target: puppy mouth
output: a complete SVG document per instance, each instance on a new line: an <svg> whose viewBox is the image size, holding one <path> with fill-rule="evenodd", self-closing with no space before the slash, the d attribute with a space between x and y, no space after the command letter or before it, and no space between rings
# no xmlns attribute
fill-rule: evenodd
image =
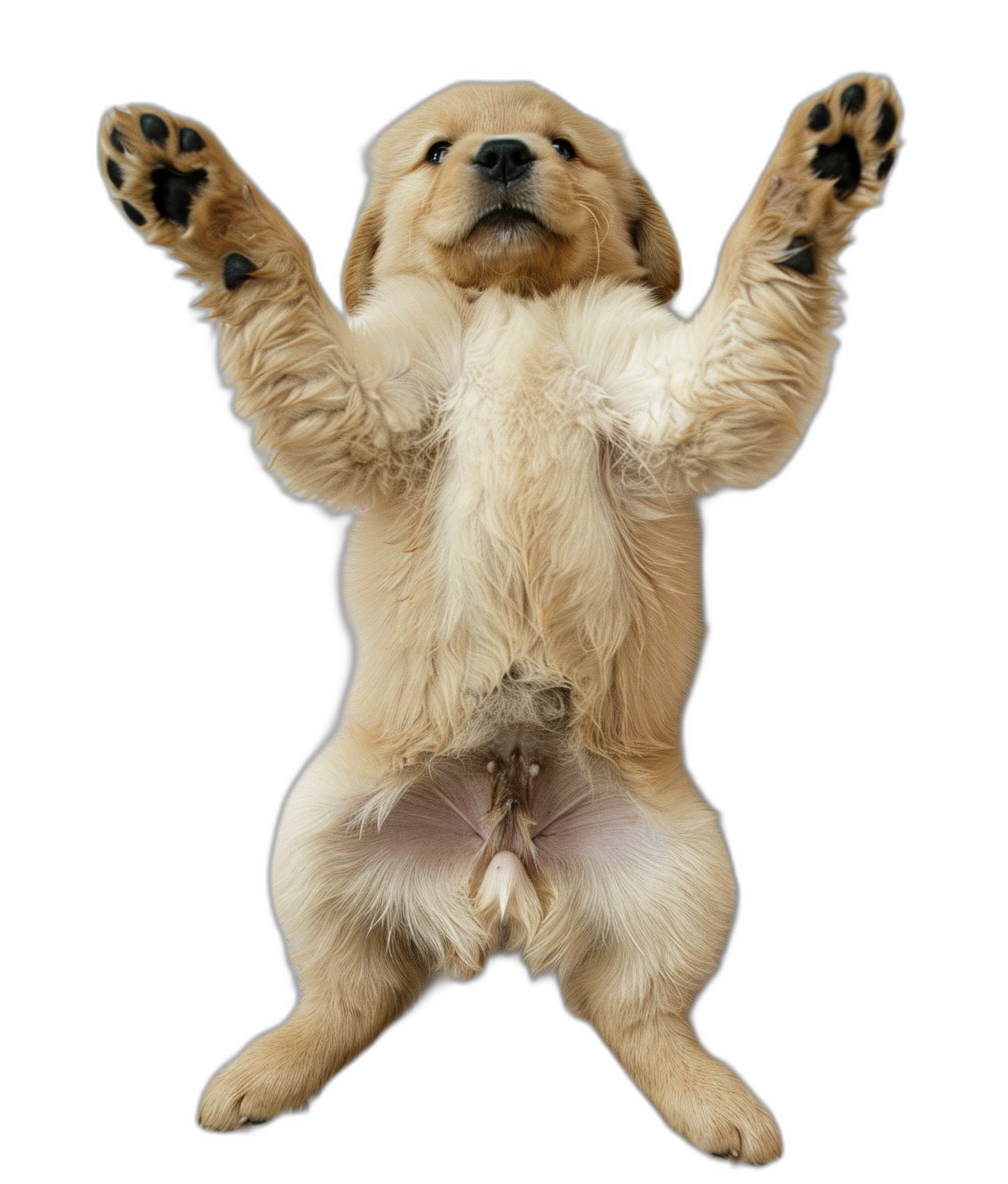
<svg viewBox="0 0 1008 1184"><path fill-rule="evenodd" d="M549 230L535 212L527 207L502 202L485 209L478 216L469 232L467 237L471 237L483 230L512 233L525 226L545 231Z"/></svg>

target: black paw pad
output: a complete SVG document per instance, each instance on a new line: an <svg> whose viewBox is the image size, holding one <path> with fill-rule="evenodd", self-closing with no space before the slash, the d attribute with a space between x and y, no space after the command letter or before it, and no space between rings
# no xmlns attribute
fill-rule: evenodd
<svg viewBox="0 0 1008 1184"><path fill-rule="evenodd" d="M199 151L205 147L205 142L198 132L191 128L183 127L179 133L179 151L184 154Z"/></svg>
<svg viewBox="0 0 1008 1184"><path fill-rule="evenodd" d="M168 126L162 118L154 114L147 113L140 117L140 128L146 140L156 143L162 147L166 144L168 136Z"/></svg>
<svg viewBox="0 0 1008 1184"><path fill-rule="evenodd" d="M847 114L856 115L864 109L866 101L866 92L862 85L855 83L847 87L841 95L840 102L842 108Z"/></svg>
<svg viewBox="0 0 1008 1184"><path fill-rule="evenodd" d="M896 116L894 108L888 103L884 103L880 110L878 124L874 139L877 144L884 144L892 137L896 126Z"/></svg>
<svg viewBox="0 0 1008 1184"><path fill-rule="evenodd" d="M192 201L207 180L207 170L202 168L183 173L168 166L155 169L151 174L151 179L154 185L152 199L157 212L163 217L181 226L187 226Z"/></svg>
<svg viewBox="0 0 1008 1184"><path fill-rule="evenodd" d="M896 154L894 150L890 150L884 154L879 163L876 175L878 180L884 180L894 164Z"/></svg>
<svg viewBox="0 0 1008 1184"><path fill-rule="evenodd" d="M226 289L233 290L240 286L257 268L256 264L240 253L233 252L224 257L222 269L223 281Z"/></svg>
<svg viewBox="0 0 1008 1184"><path fill-rule="evenodd" d="M137 209L128 202L123 201L122 206L123 210L133 223L139 226L145 225L147 220L145 216Z"/></svg>
<svg viewBox="0 0 1008 1184"><path fill-rule="evenodd" d="M861 178L861 161L855 139L850 135L845 133L835 144L820 144L810 167L817 176L827 179L835 179L835 190L837 197L841 200L849 196L857 187Z"/></svg>
<svg viewBox="0 0 1008 1184"><path fill-rule="evenodd" d="M813 131L821 131L826 129L830 125L831 117L829 110L824 103L819 102L812 109L808 117L807 124L808 128Z"/></svg>
<svg viewBox="0 0 1008 1184"><path fill-rule="evenodd" d="M125 153L125 147L118 129L113 128L109 137L114 148L121 153Z"/></svg>
<svg viewBox="0 0 1008 1184"><path fill-rule="evenodd" d="M812 239L804 235L800 235L793 238L787 248L788 254L782 259L777 261L777 265L797 271L805 275L814 275L815 266Z"/></svg>
<svg viewBox="0 0 1008 1184"><path fill-rule="evenodd" d="M109 179L116 189L121 189L124 179L124 174L122 169L112 158L107 158L106 163L106 171Z"/></svg>

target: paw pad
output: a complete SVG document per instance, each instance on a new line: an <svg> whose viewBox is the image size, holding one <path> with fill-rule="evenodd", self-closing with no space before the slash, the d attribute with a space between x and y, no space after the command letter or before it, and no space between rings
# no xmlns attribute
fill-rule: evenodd
<svg viewBox="0 0 1008 1184"><path fill-rule="evenodd" d="M157 144L162 147L166 144L168 137L168 126L160 116L148 113L141 116L140 121L140 128L146 140Z"/></svg>
<svg viewBox="0 0 1008 1184"><path fill-rule="evenodd" d="M792 239L787 248L788 254L782 259L777 262L779 266L785 267L806 275L814 275L815 265L812 239L805 235L798 235Z"/></svg>
<svg viewBox="0 0 1008 1184"><path fill-rule="evenodd" d="M837 199L844 202L861 186L867 164L868 176L880 181L887 175L895 159L895 146L890 146L899 121L897 106L885 96L891 93L884 79L867 78L863 81L849 82L837 96L833 91L814 103L807 115L804 126L811 132L825 132L828 128L837 127L838 136L811 144L814 151L808 166L816 177L833 181Z"/></svg>
<svg viewBox="0 0 1008 1184"><path fill-rule="evenodd" d="M257 269L257 265L245 256L237 252L233 252L224 257L222 268L222 277L226 289L233 290L241 285Z"/></svg>
<svg viewBox="0 0 1008 1184"><path fill-rule="evenodd" d="M188 225L189 214L193 200L207 181L207 170L203 168L182 172L170 166L165 166L153 170L149 177L153 183L152 200L157 211L161 216L183 227Z"/></svg>
<svg viewBox="0 0 1008 1184"><path fill-rule="evenodd" d="M171 130L166 119L150 111L135 116L130 112L116 112L117 125L107 118L104 130L105 152L104 169L109 182L121 199L122 210L138 227L147 225L155 214L179 227L187 227L193 201L208 182L208 170L204 167L185 169L177 167L169 148ZM199 152L206 147L204 139L194 128L183 127L178 130L178 156Z"/></svg>
<svg viewBox="0 0 1008 1184"><path fill-rule="evenodd" d="M104 121L101 137L103 171L110 192L126 217L153 242L173 248L188 261L188 253L179 249L190 242L202 268L210 262L212 275L228 290L234 290L258 271L261 265L224 245L228 204L233 198L237 178L228 174L233 168L206 132L183 123L169 113L140 109L112 111ZM213 268L213 257L220 261Z"/></svg>
<svg viewBox="0 0 1008 1184"><path fill-rule="evenodd" d="M106 162L106 171L109 179L116 189L121 189L125 178L125 175L121 166L109 157Z"/></svg>
<svg viewBox="0 0 1008 1184"><path fill-rule="evenodd" d="M867 99L865 88L860 84L855 83L847 87L841 95L840 102L843 111L852 115L858 114L864 109Z"/></svg>
<svg viewBox="0 0 1008 1184"><path fill-rule="evenodd" d="M186 154L199 151L205 147L205 143L202 137L194 129L187 127L182 127L179 132L179 153Z"/></svg>
<svg viewBox="0 0 1008 1184"><path fill-rule="evenodd" d="M817 131L825 130L831 124L831 116L828 107L823 103L819 102L813 108L808 117L807 125L810 130Z"/></svg>
<svg viewBox="0 0 1008 1184"><path fill-rule="evenodd" d="M861 180L861 159L854 137L849 134L844 134L833 144L820 144L810 167L817 177L836 180L834 188L838 199L844 200L854 192Z"/></svg>
<svg viewBox="0 0 1008 1184"><path fill-rule="evenodd" d="M895 131L897 123L896 113L892 105L887 102L882 105L880 110L878 124L874 138L874 142L878 144L885 144L891 139Z"/></svg>
<svg viewBox="0 0 1008 1184"><path fill-rule="evenodd" d="M879 186L891 170L896 158L895 136L900 119L899 103L887 79L866 76L856 81L848 80L811 102L794 122L780 168L798 182L799 191L817 186L818 179L831 182L831 192L819 190L819 195L806 209L804 226L797 206L791 241L775 261L779 267L807 276L814 276L823 242L835 242L835 230L845 227L861 208L876 200ZM828 235L819 235L817 223L821 220L830 229Z"/></svg>

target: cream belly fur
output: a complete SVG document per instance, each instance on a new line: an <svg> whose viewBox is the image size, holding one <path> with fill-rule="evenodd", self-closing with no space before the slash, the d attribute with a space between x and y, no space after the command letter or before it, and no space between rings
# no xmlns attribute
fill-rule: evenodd
<svg viewBox="0 0 1008 1184"><path fill-rule="evenodd" d="M273 857L273 898L300 989L295 1011L220 1069L205 1091L198 1119L207 1128L227 1131L301 1106L412 1003L435 973L474 974L494 948L519 948L533 971L555 970L569 1008L590 1021L669 1124L705 1151L760 1164L781 1154L780 1135L768 1111L734 1072L701 1048L688 1017L693 999L719 963L734 912L735 884L718 821L683 769L680 721L703 641L697 496L724 485L751 486L776 473L798 442L825 389L837 312L832 267L857 214L878 200L895 156L900 104L888 80L861 75L801 103L725 246L712 293L688 323L665 307L679 284L678 246L662 211L610 131L532 84L465 84L435 95L381 134L370 159L371 184L345 267L345 318L319 289L305 245L205 128L149 107L109 112L101 132L101 167L113 199L133 226L184 261L220 327L222 367L270 465L293 493L358 512L345 565L347 610L357 638L357 668L339 731L299 778L284 807Z"/></svg>

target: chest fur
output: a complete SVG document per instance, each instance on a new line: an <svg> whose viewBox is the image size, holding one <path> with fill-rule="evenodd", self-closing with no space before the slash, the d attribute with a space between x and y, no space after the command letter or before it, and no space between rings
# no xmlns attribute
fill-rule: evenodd
<svg viewBox="0 0 1008 1184"><path fill-rule="evenodd" d="M594 424L595 393L564 348L561 335L540 308L517 307L503 322L476 323L467 338L463 371L444 408L444 451L436 498L435 545L441 570L461 608L484 616L484 628L500 618L502 607L541 634L554 629L561 614L588 621L604 609L620 564L619 510L606 483L605 445Z"/></svg>

